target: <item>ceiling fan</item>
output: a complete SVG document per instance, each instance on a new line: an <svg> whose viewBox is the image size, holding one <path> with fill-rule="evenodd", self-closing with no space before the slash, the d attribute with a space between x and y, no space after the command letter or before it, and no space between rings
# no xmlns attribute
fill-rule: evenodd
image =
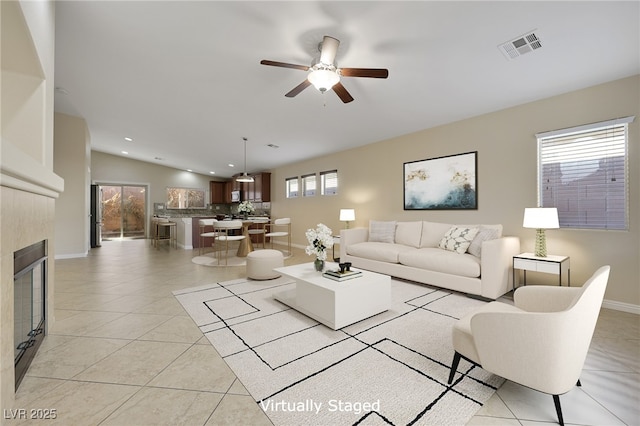
<svg viewBox="0 0 640 426"><path fill-rule="evenodd" d="M309 71L307 78L301 83L290 91L284 95L287 97L294 97L307 87L313 85L322 93L332 89L345 104L355 100L340 82L340 76L348 77L388 78L388 69L358 68L338 68L335 59L340 42L338 39L325 35L322 42L317 46L321 56L313 60L311 66L306 66L267 60L263 60L259 63L265 65L296 69L305 71Z"/></svg>

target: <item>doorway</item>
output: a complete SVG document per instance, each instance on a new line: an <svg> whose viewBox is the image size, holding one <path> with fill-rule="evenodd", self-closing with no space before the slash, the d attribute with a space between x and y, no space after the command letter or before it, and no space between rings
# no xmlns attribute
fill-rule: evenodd
<svg viewBox="0 0 640 426"><path fill-rule="evenodd" d="M106 185L100 185L101 201L102 240L117 239L142 238L146 237L145 231L147 204L146 200L147 186L125 185Z"/></svg>

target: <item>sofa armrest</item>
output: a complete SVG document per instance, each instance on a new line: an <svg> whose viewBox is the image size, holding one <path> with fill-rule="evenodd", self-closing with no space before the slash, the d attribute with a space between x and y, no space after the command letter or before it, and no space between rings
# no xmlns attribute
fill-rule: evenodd
<svg viewBox="0 0 640 426"><path fill-rule="evenodd" d="M506 236L501 238L485 241L483 242L481 253L481 279L482 283L481 296L495 300L513 288L513 276L512 272L513 256L520 254L520 241L518 237L512 236Z"/></svg>
<svg viewBox="0 0 640 426"><path fill-rule="evenodd" d="M346 253L347 246L359 243L368 241L368 228L353 228L349 229L342 229L340 232L340 258L344 260Z"/></svg>

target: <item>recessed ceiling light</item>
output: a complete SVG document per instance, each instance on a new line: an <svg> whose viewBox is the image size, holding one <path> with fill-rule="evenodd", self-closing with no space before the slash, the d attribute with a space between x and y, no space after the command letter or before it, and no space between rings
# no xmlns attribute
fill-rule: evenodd
<svg viewBox="0 0 640 426"><path fill-rule="evenodd" d="M215 172L213 171L208 172L211 174L215 174Z"/></svg>
<svg viewBox="0 0 640 426"><path fill-rule="evenodd" d="M188 172L192 172L192 169L187 169Z"/></svg>
<svg viewBox="0 0 640 426"><path fill-rule="evenodd" d="M124 140L129 142L133 141L133 139L129 137L125 137Z"/></svg>
<svg viewBox="0 0 640 426"><path fill-rule="evenodd" d="M128 154L128 151L121 151L122 154Z"/></svg>
<svg viewBox="0 0 640 426"><path fill-rule="evenodd" d="M229 163L228 166L231 167L235 167L234 164Z"/></svg>

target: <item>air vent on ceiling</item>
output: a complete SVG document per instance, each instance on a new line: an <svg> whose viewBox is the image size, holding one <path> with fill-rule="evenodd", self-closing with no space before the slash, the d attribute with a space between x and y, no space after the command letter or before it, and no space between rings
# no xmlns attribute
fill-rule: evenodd
<svg viewBox="0 0 640 426"><path fill-rule="evenodd" d="M529 32L526 34L510 41L504 43L498 46L507 59L511 60L523 55L529 53L542 47L541 41L538 35L533 31Z"/></svg>

